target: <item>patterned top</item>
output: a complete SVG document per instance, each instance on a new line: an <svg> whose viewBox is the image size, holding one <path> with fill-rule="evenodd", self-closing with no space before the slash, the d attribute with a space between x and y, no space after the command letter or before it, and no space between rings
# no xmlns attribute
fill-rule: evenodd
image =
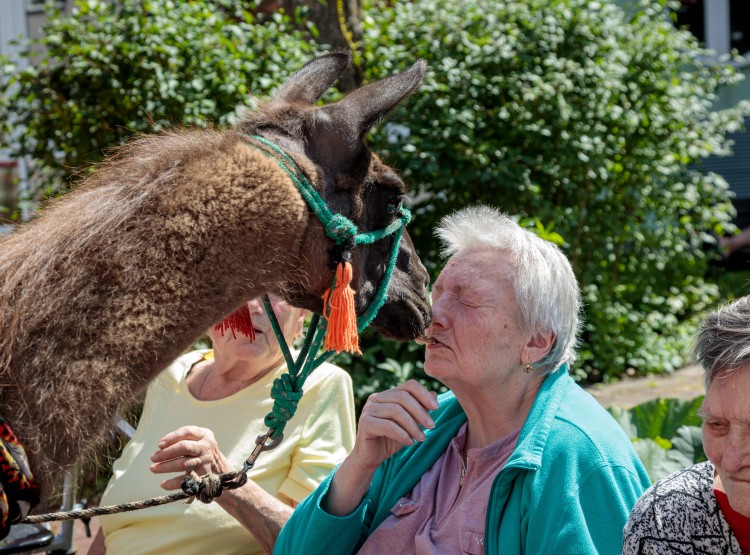
<svg viewBox="0 0 750 555"><path fill-rule="evenodd" d="M699 554L704 555L743 555L739 544L720 508L713 492L714 466L709 462L704 462L672 474L653 484L643 495L635 506L625 527L624 536L623 555Z"/></svg>

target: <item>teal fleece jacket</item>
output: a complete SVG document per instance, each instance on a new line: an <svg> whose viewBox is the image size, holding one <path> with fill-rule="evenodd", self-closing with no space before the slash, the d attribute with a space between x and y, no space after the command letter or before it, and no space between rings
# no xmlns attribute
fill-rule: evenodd
<svg viewBox="0 0 750 555"><path fill-rule="evenodd" d="M624 527L631 509L650 482L625 433L609 414L568 376L568 366L564 365L545 379L523 427L516 447L507 463L493 481L485 524L485 554L620 554ZM391 508L418 483L421 477L443 453L466 419L464 411L450 392L439 397L439 408L432 412L436 427L427 431L425 441L401 450L383 463L375 473L370 488L356 510L346 517L335 517L320 507L335 472L298 506L280 534L274 549L274 554L346 554L356 552L370 533L389 517Z"/></svg>

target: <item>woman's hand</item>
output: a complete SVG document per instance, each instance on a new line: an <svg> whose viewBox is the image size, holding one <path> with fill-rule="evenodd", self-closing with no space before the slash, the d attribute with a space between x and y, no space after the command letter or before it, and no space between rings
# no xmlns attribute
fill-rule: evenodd
<svg viewBox="0 0 750 555"><path fill-rule="evenodd" d="M358 425L358 430L354 448L336 472L323 504L325 510L334 515L343 516L350 514L359 504L369 486L374 472L381 463L402 448L424 440L425 436L420 427L433 428L434 422L428 412L437 408L436 393L429 391L416 381L411 380L393 389L371 395L362 411Z"/></svg>
<svg viewBox="0 0 750 555"><path fill-rule="evenodd" d="M350 459L362 468L374 471L381 463L402 448L424 440L425 436L420 427L433 428L435 424L428 412L437 408L436 394L427 390L424 386L412 379L393 389L371 395L361 413L356 440Z"/></svg>
<svg viewBox="0 0 750 555"><path fill-rule="evenodd" d="M178 472L183 474L161 482L161 487L167 490L179 489L185 474L194 471L200 476L210 473L218 474L228 472L232 470L231 466L219 449L212 430L195 426L185 426L164 436L158 443L159 448L151 457L152 464L149 469L156 474Z"/></svg>

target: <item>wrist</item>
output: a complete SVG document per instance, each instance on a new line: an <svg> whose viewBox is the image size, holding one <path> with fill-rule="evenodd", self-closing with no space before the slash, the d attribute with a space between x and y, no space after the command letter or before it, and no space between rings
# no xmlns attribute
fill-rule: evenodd
<svg viewBox="0 0 750 555"><path fill-rule="evenodd" d="M253 492L252 487L253 483L249 478L246 483L238 488L228 489L223 489L223 490L220 496L216 497L214 501L220 506L226 510L242 506L242 505L247 503Z"/></svg>
<svg viewBox="0 0 750 555"><path fill-rule="evenodd" d="M367 446L363 447L358 439L349 455L343 461L341 466L346 466L352 471L359 475L372 477L376 471L385 459L379 459L377 454L374 461L372 454L368 454Z"/></svg>
<svg viewBox="0 0 750 555"><path fill-rule="evenodd" d="M376 468L370 468L358 464L356 459L349 455L342 463L335 473L323 502L323 507L325 511L333 515L342 517L351 514L361 502L370 487L371 481Z"/></svg>

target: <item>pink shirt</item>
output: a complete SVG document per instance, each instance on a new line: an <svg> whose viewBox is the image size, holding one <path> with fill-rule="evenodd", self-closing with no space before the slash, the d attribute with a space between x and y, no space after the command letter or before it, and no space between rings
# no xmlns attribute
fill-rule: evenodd
<svg viewBox="0 0 750 555"><path fill-rule="evenodd" d="M397 553L440 554L461 552L477 555L484 553L484 539L485 521L491 487L494 479L512 454L519 436L520 430L484 448L467 450L465 465L462 457L465 449L467 424L464 424L443 454L408 495L401 498L391 510L392 514L369 536L359 553L366 555L379 555L383 553Z"/></svg>

